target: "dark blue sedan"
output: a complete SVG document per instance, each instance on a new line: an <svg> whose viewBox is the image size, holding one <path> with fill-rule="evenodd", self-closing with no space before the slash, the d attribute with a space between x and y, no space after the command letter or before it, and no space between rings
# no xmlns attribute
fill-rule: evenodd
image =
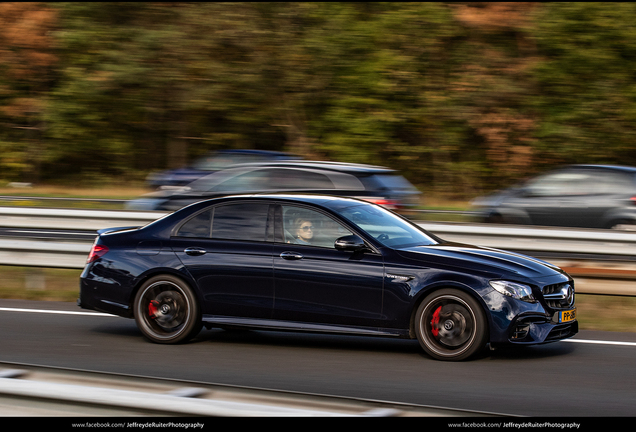
<svg viewBox="0 0 636 432"><path fill-rule="evenodd" d="M546 262L506 251L447 242L433 235L408 220L380 206L350 198L310 195L271 194L234 196L194 203L141 228L104 230L97 236L81 278L79 306L134 319L144 336L156 343L181 343L197 335L202 327L232 328L236 327L383 336L418 339L423 349L435 359L464 360L487 346L538 344L569 338L578 332L572 279L562 270Z"/></svg>

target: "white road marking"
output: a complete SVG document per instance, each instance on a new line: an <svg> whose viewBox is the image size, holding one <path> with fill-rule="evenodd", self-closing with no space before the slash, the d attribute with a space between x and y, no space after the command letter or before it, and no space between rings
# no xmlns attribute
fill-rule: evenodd
<svg viewBox="0 0 636 432"><path fill-rule="evenodd" d="M104 316L115 317L115 315L105 313L93 312L78 312L70 311L48 310L31 309L13 308L1 308L0 306L0 311L17 312L42 313L56 314L73 315L79 315L100 316Z"/></svg>
<svg viewBox="0 0 636 432"><path fill-rule="evenodd" d="M94 312L69 311L49 310L32 309L14 308L4 308L0 307L0 311L17 312L40 313L71 315L100 316L116 317L116 315L106 313ZM607 345L630 346L636 346L636 342L611 341L576 339L566 339L561 342L585 343L588 344L602 344Z"/></svg>
<svg viewBox="0 0 636 432"><path fill-rule="evenodd" d="M567 340L563 340L563 342L574 342L578 343L597 344L613 345L630 346L636 346L636 342L632 342L612 341L594 340L572 339L565 339Z"/></svg>

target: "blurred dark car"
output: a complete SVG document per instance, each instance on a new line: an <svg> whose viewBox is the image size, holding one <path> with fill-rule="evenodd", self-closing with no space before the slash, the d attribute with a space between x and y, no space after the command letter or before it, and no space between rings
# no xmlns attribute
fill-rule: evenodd
<svg viewBox="0 0 636 432"><path fill-rule="evenodd" d="M150 174L146 180L148 185L153 188L159 188L163 186L184 186L198 179L211 173L228 167L232 165L254 162L301 159L301 157L282 152L259 150L243 149L245 150L222 150L211 153L195 161L192 166Z"/></svg>
<svg viewBox="0 0 636 432"><path fill-rule="evenodd" d="M157 211L172 211L201 200L239 193L253 193L285 191L356 197L375 203L396 211L405 212L419 204L421 192L396 171L383 167L359 164L316 161L282 161L238 165L209 175L198 180L181 189L165 190L150 193L129 202L126 208L130 210Z"/></svg>
<svg viewBox="0 0 636 432"><path fill-rule="evenodd" d="M540 344L569 338L578 332L573 281L564 271L548 263L514 253L444 241L401 216L378 205L351 198L284 193L232 196L196 203L157 220L141 228L100 230L81 275L79 306L135 319L140 332L153 343L176 343L188 341L205 327L266 329L417 339L422 347L433 359L460 360L473 356L487 346Z"/></svg>
<svg viewBox="0 0 636 432"><path fill-rule="evenodd" d="M632 228L636 222L636 167L596 165L570 165L538 176L517 187L510 188L494 195L475 199L472 204L479 209L480 219L485 222L592 228Z"/></svg>

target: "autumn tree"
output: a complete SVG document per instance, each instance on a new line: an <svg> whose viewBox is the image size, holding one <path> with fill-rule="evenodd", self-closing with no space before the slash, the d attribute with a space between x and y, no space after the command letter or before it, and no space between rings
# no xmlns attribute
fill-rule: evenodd
<svg viewBox="0 0 636 432"><path fill-rule="evenodd" d="M41 163L47 158L47 147L42 135L46 126L43 120L43 113L48 93L55 81L57 58L54 53L54 41L50 33L55 28L57 15L55 10L43 3L0 3L0 163L3 178L26 181L39 181Z"/></svg>

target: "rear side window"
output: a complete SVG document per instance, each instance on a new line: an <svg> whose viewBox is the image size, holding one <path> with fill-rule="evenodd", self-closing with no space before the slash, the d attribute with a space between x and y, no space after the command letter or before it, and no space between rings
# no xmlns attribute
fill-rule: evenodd
<svg viewBox="0 0 636 432"><path fill-rule="evenodd" d="M273 169L267 171L268 189L278 190L303 189L334 189L334 184L326 175L311 171L295 169Z"/></svg>
<svg viewBox="0 0 636 432"><path fill-rule="evenodd" d="M258 203L238 203L218 206L199 213L182 225L177 234L180 237L190 237L235 240L256 241L265 241L267 226L269 205Z"/></svg>
<svg viewBox="0 0 636 432"><path fill-rule="evenodd" d="M236 191L241 191L258 190L262 188L263 183L267 181L267 174L262 170L256 170L241 174L233 177L207 190L210 191L223 191L227 192Z"/></svg>
<svg viewBox="0 0 636 432"><path fill-rule="evenodd" d="M256 203L242 203L238 204L223 205L215 208L213 216L211 239L217 239L241 240L252 241L265 241L269 205Z"/></svg>
<svg viewBox="0 0 636 432"><path fill-rule="evenodd" d="M580 169L578 170L569 170L552 173L547 174L530 181L527 186L527 191L530 196L540 197L561 196L579 196L603 194L630 193L633 188L632 182L628 175L622 173L605 170Z"/></svg>
<svg viewBox="0 0 636 432"><path fill-rule="evenodd" d="M210 238L211 220L212 210L210 209L198 214L193 217L183 225L182 225L177 234L178 237Z"/></svg>
<svg viewBox="0 0 636 432"><path fill-rule="evenodd" d="M594 175L594 180L590 193L609 194L633 193L635 188L634 185L633 176L619 172L604 171L600 171Z"/></svg>

